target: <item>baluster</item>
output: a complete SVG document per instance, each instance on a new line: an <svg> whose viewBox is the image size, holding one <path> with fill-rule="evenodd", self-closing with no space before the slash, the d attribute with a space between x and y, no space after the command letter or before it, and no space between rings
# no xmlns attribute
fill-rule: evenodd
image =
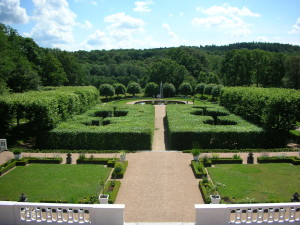
<svg viewBox="0 0 300 225"><path fill-rule="evenodd" d="M41 208L36 207L35 210L36 216L36 220L37 222L41 222L42 220L42 212Z"/></svg>
<svg viewBox="0 0 300 225"><path fill-rule="evenodd" d="M241 221L242 217L242 210L240 209L236 209L235 212L236 212L235 215L235 224L239 224L243 221Z"/></svg>
<svg viewBox="0 0 300 225"><path fill-rule="evenodd" d="M48 222L52 222L52 209L50 208L46 208L46 221Z"/></svg>
<svg viewBox="0 0 300 225"><path fill-rule="evenodd" d="M288 223L289 222L295 222L295 214L296 210L295 207L291 207L290 210L290 214Z"/></svg>
<svg viewBox="0 0 300 225"><path fill-rule="evenodd" d="M84 223L85 222L84 217L84 210L83 209L79 209L78 212L78 222L80 223Z"/></svg>
<svg viewBox="0 0 300 225"><path fill-rule="evenodd" d="M274 208L269 208L268 211L268 215L267 222L272 223L274 222Z"/></svg>
<svg viewBox="0 0 300 225"><path fill-rule="evenodd" d="M63 219L63 210L61 208L57 208L56 212L57 214L57 222L60 223L64 222Z"/></svg>
<svg viewBox="0 0 300 225"><path fill-rule="evenodd" d="M25 219L26 217L25 221L31 221L31 217L30 208L29 207L25 207Z"/></svg>
<svg viewBox="0 0 300 225"><path fill-rule="evenodd" d="M286 210L283 208L279 208L279 213L277 214L279 214L278 218L278 222L284 222L285 218L285 216Z"/></svg>
<svg viewBox="0 0 300 225"><path fill-rule="evenodd" d="M24 210L24 208L20 208L20 221L22 221L26 220L25 208Z"/></svg>
<svg viewBox="0 0 300 225"><path fill-rule="evenodd" d="M247 209L246 216L246 221L244 222L248 223L252 223L253 221L253 217L252 219L253 215L253 211L250 207L250 209Z"/></svg>
<svg viewBox="0 0 300 225"><path fill-rule="evenodd" d="M74 213L72 209L68 209L67 213L68 211L68 221L66 222L70 223L73 223L74 221Z"/></svg>
<svg viewBox="0 0 300 225"><path fill-rule="evenodd" d="M257 214L257 223L262 223L263 221L263 216L264 212L263 208L259 208Z"/></svg>
<svg viewBox="0 0 300 225"><path fill-rule="evenodd" d="M84 220L87 224L88 223L90 222L90 211L89 210L84 210ZM87 213L85 213L85 211L87 211Z"/></svg>

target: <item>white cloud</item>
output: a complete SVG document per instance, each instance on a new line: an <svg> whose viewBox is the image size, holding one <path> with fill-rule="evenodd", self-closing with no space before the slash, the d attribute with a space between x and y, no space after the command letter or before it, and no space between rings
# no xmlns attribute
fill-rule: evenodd
<svg viewBox="0 0 300 225"><path fill-rule="evenodd" d="M224 4L221 6L213 6L207 9L202 8L197 6L196 10L208 16L204 18L194 18L192 21L192 25L195 26L216 27L220 29L225 30L225 33L228 33L234 36L245 36L251 33L250 24L248 24L240 17L257 17L261 16L257 13L252 12L246 7L241 8L233 7L228 4Z"/></svg>
<svg viewBox="0 0 300 225"><path fill-rule="evenodd" d="M133 4L135 4L135 9L134 7L133 11L138 12L151 12L151 9L148 7L153 4L154 4L151 0L148 0L144 1L137 1Z"/></svg>
<svg viewBox="0 0 300 225"><path fill-rule="evenodd" d="M95 5L96 6L97 6L97 2L95 1L91 1L91 4Z"/></svg>
<svg viewBox="0 0 300 225"><path fill-rule="evenodd" d="M174 39L175 39L179 38L177 36L172 30L169 24L165 23L163 23L162 28L162 29L166 31L168 35Z"/></svg>
<svg viewBox="0 0 300 225"><path fill-rule="evenodd" d="M28 36L32 37L40 43L46 46L54 47L56 44L69 43L74 41L72 32L74 26L78 25L75 20L77 15L71 11L68 4L66 0L33 0L34 7L33 18L36 22L35 26L32 29Z"/></svg>
<svg viewBox="0 0 300 225"><path fill-rule="evenodd" d="M104 18L104 22L105 22L111 25L106 26L111 36L116 38L117 39L122 39L126 38L130 39L133 34L137 34L145 31L144 30L145 23L143 20L129 16L124 13L117 13L108 16Z"/></svg>
<svg viewBox="0 0 300 225"><path fill-rule="evenodd" d="M296 22L296 24L294 24L292 30L288 32L290 33L288 34L295 34L300 32L300 17L299 17Z"/></svg>
<svg viewBox="0 0 300 225"><path fill-rule="evenodd" d="M85 20L83 24L79 24L81 28L86 29L91 29L93 26L89 20Z"/></svg>
<svg viewBox="0 0 300 225"><path fill-rule="evenodd" d="M20 0L1 0L0 5L0 22L10 24L23 24L29 22L29 17L26 12L26 9L21 7L20 6Z"/></svg>

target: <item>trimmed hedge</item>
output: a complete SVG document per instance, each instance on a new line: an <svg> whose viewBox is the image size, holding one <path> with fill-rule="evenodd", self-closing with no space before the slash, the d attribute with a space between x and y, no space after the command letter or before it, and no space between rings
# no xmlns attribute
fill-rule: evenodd
<svg viewBox="0 0 300 225"><path fill-rule="evenodd" d="M194 161L194 159L191 163L191 165L195 178L202 179L205 177L207 177L207 173L203 164L201 161Z"/></svg>
<svg viewBox="0 0 300 225"><path fill-rule="evenodd" d="M111 177L113 179L121 179L123 178L126 171L128 165L128 161L123 161L125 162L118 162L116 163L113 171ZM119 166L123 167L122 168L122 170L118 173L116 172L116 168Z"/></svg>
<svg viewBox="0 0 300 225"><path fill-rule="evenodd" d="M41 158L28 157L17 160L13 159L1 165L0 166L0 176L4 173L8 171L16 166L24 166L31 163L55 164L59 164L62 162L62 158Z"/></svg>
<svg viewBox="0 0 300 225"><path fill-rule="evenodd" d="M50 129L56 126L59 122L63 121L72 115L85 111L91 106L95 105L99 96L98 90L94 87L59 87L46 91L31 91L19 94L12 94L5 96L0 96L0 128L1 126L0 135L6 135L13 124L14 119L18 120L23 118L27 120L31 129L35 131L41 131L46 129Z"/></svg>
<svg viewBox="0 0 300 225"><path fill-rule="evenodd" d="M278 148L274 149L200 149L200 152L203 153L210 153L214 152L219 153L231 153L248 152L283 152L296 152L300 151L300 149L294 148L296 149L288 148ZM186 153L191 153L191 150L184 150L181 152Z"/></svg>
<svg viewBox="0 0 300 225"><path fill-rule="evenodd" d="M237 114L256 123L261 124L270 129L275 129L287 131L298 121L300 120L300 90L277 88L266 88L244 87L227 87L223 89L220 99L220 104L228 109L232 112Z"/></svg>
<svg viewBox="0 0 300 225"><path fill-rule="evenodd" d="M108 200L109 204L114 204L115 200L116 202L117 195L121 185L121 182L119 181L113 181L111 180L107 182L104 190L104 193L108 193L109 194L109 198ZM112 182L116 183L115 184L115 185L112 192L109 191L109 188Z"/></svg>
<svg viewBox="0 0 300 225"><path fill-rule="evenodd" d="M207 185L206 187L202 180L200 180L199 183L199 188L203 199L205 204L210 204L211 202L209 194L209 190L207 190Z"/></svg>
<svg viewBox="0 0 300 225"><path fill-rule="evenodd" d="M300 158L298 157L258 157L257 160L258 163L292 163L294 165L300 165Z"/></svg>
<svg viewBox="0 0 300 225"><path fill-rule="evenodd" d="M210 159L213 165L214 164L242 164L243 162L243 160L242 159L226 158L220 158L216 159L212 158Z"/></svg>
<svg viewBox="0 0 300 225"><path fill-rule="evenodd" d="M210 104L208 108L206 104L202 106L206 108L206 114L202 111L196 112L200 109L189 105L179 105L175 106L169 105L167 107L167 124L169 132L169 137L171 148L180 150L197 148L216 149L228 148L235 149L249 148L268 147L278 146L281 143L276 143L276 138L269 139L270 134L264 131L264 129L248 122L237 116L231 114L222 107ZM222 125L227 123L228 125ZM229 125L234 123L235 125Z"/></svg>
<svg viewBox="0 0 300 225"><path fill-rule="evenodd" d="M40 136L37 140L37 147L41 149L88 149L111 150L146 150L151 149L152 139L154 128L154 107L145 105L133 105L129 106L98 106L91 110L87 111L84 115L80 115L58 125L58 127ZM95 126L89 125L85 122L100 118L95 116L107 111L110 112L111 117L107 117L103 119L103 125ZM124 114L128 114L125 117Z"/></svg>
<svg viewBox="0 0 300 225"><path fill-rule="evenodd" d="M5 163L0 166L0 176L3 174L16 166L16 162L13 160L8 161L10 162Z"/></svg>
<svg viewBox="0 0 300 225"><path fill-rule="evenodd" d="M112 167L112 165L116 164L112 162L114 161L113 160L117 161L117 158L91 158L93 159L89 158L85 158L85 159L78 158L76 162L78 163L76 164L93 164L106 165L110 164L109 168L110 167Z"/></svg>

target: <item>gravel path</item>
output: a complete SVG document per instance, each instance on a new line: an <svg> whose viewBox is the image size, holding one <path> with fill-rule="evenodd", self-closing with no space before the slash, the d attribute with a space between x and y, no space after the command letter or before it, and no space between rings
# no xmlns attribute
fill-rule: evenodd
<svg viewBox="0 0 300 225"><path fill-rule="evenodd" d="M179 152L139 152L141 153L129 154L127 156L129 164L118 195L116 203L122 204L126 204L125 211L125 222L195 222L195 213L194 204L199 204L203 203L202 197L198 188L198 182L195 178L190 167L190 163L192 159L192 155Z"/></svg>
<svg viewBox="0 0 300 225"><path fill-rule="evenodd" d="M165 139L165 130L164 121L166 114L166 106L164 105L155 105L155 127L152 145L152 151L162 151L168 149Z"/></svg>

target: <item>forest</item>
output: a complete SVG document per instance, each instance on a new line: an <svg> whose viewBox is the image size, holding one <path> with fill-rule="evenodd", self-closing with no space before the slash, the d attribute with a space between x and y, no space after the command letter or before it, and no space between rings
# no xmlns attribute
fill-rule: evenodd
<svg viewBox="0 0 300 225"><path fill-rule="evenodd" d="M33 39L21 36L18 31L4 24L0 24L0 94L16 93L42 89L45 86L78 86L91 85L98 88L103 84L122 84L127 87L131 82L137 82L143 89L149 82L160 83L172 83L177 91L183 82L190 83L193 88L200 83L236 86L278 87L300 89L300 46L275 43L237 43L224 46L184 46L169 48L145 49L130 49L79 51L71 52L40 47Z"/></svg>

